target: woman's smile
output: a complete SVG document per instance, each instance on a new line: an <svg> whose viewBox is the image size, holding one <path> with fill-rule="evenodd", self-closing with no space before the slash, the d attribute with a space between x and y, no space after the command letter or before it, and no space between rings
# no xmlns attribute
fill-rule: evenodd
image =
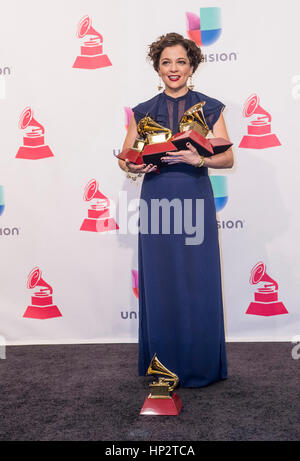
<svg viewBox="0 0 300 461"><path fill-rule="evenodd" d="M170 75L168 76L169 80L174 81L178 81L180 78L180 76L178 75Z"/></svg>

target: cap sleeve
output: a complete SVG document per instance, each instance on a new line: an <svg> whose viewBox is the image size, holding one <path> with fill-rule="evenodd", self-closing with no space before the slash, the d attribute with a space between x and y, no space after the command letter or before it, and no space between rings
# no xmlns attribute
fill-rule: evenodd
<svg viewBox="0 0 300 461"><path fill-rule="evenodd" d="M225 107L225 105L221 102L215 99L210 98L206 103L203 109L204 111L205 118L210 129L213 130L213 127L219 118Z"/></svg>
<svg viewBox="0 0 300 461"><path fill-rule="evenodd" d="M132 108L132 109L136 123L138 124L141 119L145 116L145 114L143 110L142 104L140 104Z"/></svg>

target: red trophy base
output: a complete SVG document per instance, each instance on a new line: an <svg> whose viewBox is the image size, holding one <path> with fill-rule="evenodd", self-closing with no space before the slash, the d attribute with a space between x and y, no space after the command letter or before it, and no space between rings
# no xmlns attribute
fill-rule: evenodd
<svg viewBox="0 0 300 461"><path fill-rule="evenodd" d="M75 61L72 67L74 68L87 69L94 69L106 67L111 66L112 64L107 55L97 55L95 56L78 56Z"/></svg>
<svg viewBox="0 0 300 461"><path fill-rule="evenodd" d="M217 154L222 153L229 149L229 148L234 144L223 138L217 137L219 138L210 138L209 141L213 149L214 154Z"/></svg>
<svg viewBox="0 0 300 461"><path fill-rule="evenodd" d="M246 312L246 314L265 316L271 316L276 315L287 314L288 312L282 302L265 303L259 302L251 302Z"/></svg>
<svg viewBox="0 0 300 461"><path fill-rule="evenodd" d="M176 393L172 394L171 398L153 398L147 397L141 410L139 415L178 415L182 408L182 403L180 399Z"/></svg>
<svg viewBox="0 0 300 461"><path fill-rule="evenodd" d="M18 151L16 155L16 158L35 160L40 159L46 158L54 156L48 145L43 145L41 146L37 146L31 147L25 146L21 146Z"/></svg>
<svg viewBox="0 0 300 461"><path fill-rule="evenodd" d="M27 318L40 319L47 319L57 317L61 317L62 315L56 305L41 306L37 306L31 305L29 306L28 306L23 316L23 317Z"/></svg>
<svg viewBox="0 0 300 461"><path fill-rule="evenodd" d="M113 218L99 219L94 219L86 218L83 222L81 228L79 229L83 231L98 232L105 232L119 229L118 225Z"/></svg>
<svg viewBox="0 0 300 461"><path fill-rule="evenodd" d="M127 159L131 162L138 165L143 163L142 155L141 152L136 149L132 148L125 148L121 153L117 155L117 158L124 160Z"/></svg>
<svg viewBox="0 0 300 461"><path fill-rule="evenodd" d="M142 152L142 158L144 163L146 164L150 164L150 163L154 165L164 166L164 165L161 161L161 157L163 157L164 156L166 152L172 151L176 151L177 149L175 145L170 141L166 141L166 142L150 144L145 145L145 146Z"/></svg>
<svg viewBox="0 0 300 461"><path fill-rule="evenodd" d="M177 148L179 150L186 150L187 148L186 144L189 142L196 148L199 154L205 157L212 156L214 153L213 148L211 144L209 139L207 139L200 134L193 130L187 130L189 131L181 132L176 134L171 138L172 142Z"/></svg>
<svg viewBox="0 0 300 461"><path fill-rule="evenodd" d="M268 134L266 135L257 136L253 135L245 135L242 139L240 145L239 143L239 148L261 149L279 146L281 146L281 144L275 134Z"/></svg>

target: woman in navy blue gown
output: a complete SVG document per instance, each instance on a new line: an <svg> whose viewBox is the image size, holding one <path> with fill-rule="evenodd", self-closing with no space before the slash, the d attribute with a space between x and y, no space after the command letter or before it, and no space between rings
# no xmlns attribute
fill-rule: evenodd
<svg viewBox="0 0 300 461"><path fill-rule="evenodd" d="M118 160L122 169L133 174L144 173L141 198L147 206L147 213L140 217L140 228L138 246L139 292L139 374L144 376L155 352L160 361L170 370L178 375L181 387L201 387L227 377L227 371L218 234L213 194L207 168L232 168L233 156L231 149L209 158L201 157L193 146L187 144L186 150L168 153L163 159L164 165L158 173L154 165L136 165L128 161ZM216 136L229 139L222 113L224 106L221 102L188 88L188 81L203 59L200 48L193 42L174 32L161 37L149 47L149 56L165 87L164 91L151 99L136 106L128 130L123 149L132 146L137 136L137 124L146 114L160 124L171 129L173 134L179 131L179 120L185 111L198 102L205 101L203 109L207 124ZM163 227L161 214L158 224L153 222L152 206L162 202L174 205L164 208L169 212L170 228L166 233ZM183 207L175 209L179 202ZM186 225L187 216L190 226Z"/></svg>

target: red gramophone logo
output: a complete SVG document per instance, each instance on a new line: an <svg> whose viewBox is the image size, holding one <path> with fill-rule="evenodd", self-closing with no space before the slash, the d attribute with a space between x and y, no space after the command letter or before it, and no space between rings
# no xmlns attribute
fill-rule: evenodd
<svg viewBox="0 0 300 461"><path fill-rule="evenodd" d="M256 94L252 94L246 101L244 105L243 112L243 116L247 118L255 114L259 115L253 120L249 122L247 129L248 133L243 137L241 142L239 146L240 148L261 149L278 146L282 145L275 134L271 133L271 115L262 108L259 104L259 98Z"/></svg>
<svg viewBox="0 0 300 461"><path fill-rule="evenodd" d="M47 319L57 317L61 317L62 315L56 305L53 305L52 295L53 291L51 286L43 280L41 272L39 268L35 267L29 274L27 284L27 288L32 289L38 287L42 287L31 296L31 300L32 304L27 307L26 311L22 317L37 319Z"/></svg>
<svg viewBox="0 0 300 461"><path fill-rule="evenodd" d="M278 301L278 286L277 282L272 279L266 272L266 268L264 262L258 262L251 270L250 280L250 284L255 285L261 282L269 282L262 285L254 294L254 302L251 302L246 312L246 314L258 315L263 316L270 316L284 314L289 313L285 307L282 302Z"/></svg>
<svg viewBox="0 0 300 461"><path fill-rule="evenodd" d="M133 292L137 299L139 298L139 293L138 276L138 272L137 270L133 270L131 271L132 277L132 288Z"/></svg>
<svg viewBox="0 0 300 461"><path fill-rule="evenodd" d="M26 131L23 137L23 146L20 147L17 153L16 158L35 160L54 156L50 149L48 145L45 145L44 139L44 135L45 131L43 126L38 122L37 122L33 116L33 112L31 108L27 107L22 113L19 120L19 128Z"/></svg>
<svg viewBox="0 0 300 461"><path fill-rule="evenodd" d="M112 65L112 64L107 55L103 53L103 38L101 34L94 29L91 25L91 20L89 16L84 16L80 21L78 25L77 34L78 38L83 40L81 47L81 55L77 57L73 65L73 68L88 69L94 69L106 67Z"/></svg>
<svg viewBox="0 0 300 461"><path fill-rule="evenodd" d="M90 208L88 210L88 218L84 219L80 230L86 231L97 232L105 232L114 230L119 229L118 225L112 217L110 217L110 208L109 210L110 203L109 199L99 191L98 182L94 179L89 181L85 188L83 197L85 201L91 202Z"/></svg>

